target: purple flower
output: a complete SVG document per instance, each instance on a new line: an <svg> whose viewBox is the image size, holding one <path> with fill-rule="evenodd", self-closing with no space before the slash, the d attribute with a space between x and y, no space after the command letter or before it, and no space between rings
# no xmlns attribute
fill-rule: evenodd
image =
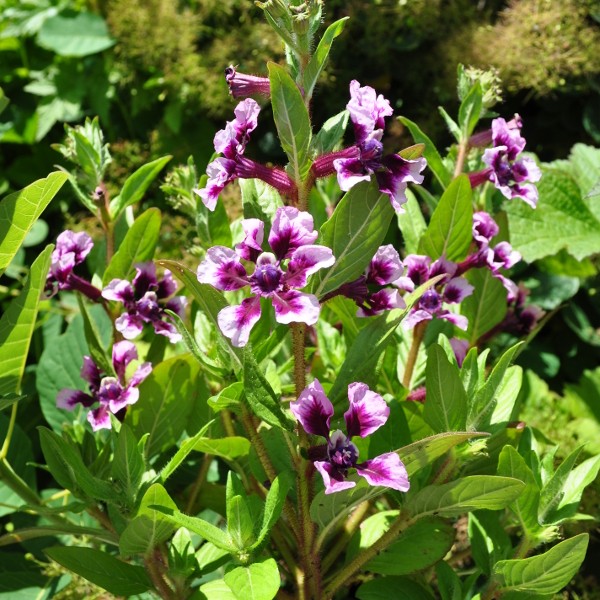
<svg viewBox="0 0 600 600"><path fill-rule="evenodd" d="M508 124L503 118L494 119L492 123L491 140L493 147L485 150L483 156L483 162L488 166L484 170L468 174L473 188L490 180L507 199L521 198L535 209L538 199L538 192L535 184L541 177L541 171L533 159L526 157L517 160L518 155L522 152L525 146L525 140L520 134L522 122L517 114Z"/></svg>
<svg viewBox="0 0 600 600"><path fill-rule="evenodd" d="M112 354L112 360L115 376L103 373L89 356L84 356L84 361L81 371L81 376L89 385L89 394L80 390L64 389L57 395L57 407L72 411L78 403L88 408L97 403L97 407L88 412L88 419L94 431L111 428L110 414L116 414L127 406L136 403L139 397L139 391L138 387L150 373L153 366L148 362L140 364L128 383L125 379L125 372L130 362L138 358L137 350L134 344L128 341L122 341L114 344Z"/></svg>
<svg viewBox="0 0 600 600"><path fill-rule="evenodd" d="M102 290L102 295L105 299L119 302L124 305L126 312L115 321L115 328L127 339L133 339L142 333L145 323L151 323L156 334L167 336L172 343L180 342L181 336L169 319L164 309L168 309L182 316L187 302L185 297L179 296L172 297L177 290L177 286L170 272L166 270L162 279L158 280L154 263L149 262L136 265L136 275L131 284L128 280L114 279Z"/></svg>
<svg viewBox="0 0 600 600"><path fill-rule="evenodd" d="M325 486L325 493L329 494L354 487L357 483L347 479L349 469L355 469L357 474L365 478L370 485L388 487L404 492L408 491L410 485L407 472L398 455L394 452L387 453L361 463L358 462L359 452L355 444L350 439L355 436L366 437L386 423L390 412L389 407L380 395L370 390L366 384L356 382L348 386L349 409L344 413L347 435L339 430L331 431L330 424L334 409L318 380L314 380L300 395L298 400L291 402L290 409L307 433L324 437L327 441L327 445L315 449L314 455L320 454L321 460L314 460L314 466L321 473Z"/></svg>
<svg viewBox="0 0 600 600"><path fill-rule="evenodd" d="M425 292L413 307L402 323L403 329L411 329L420 322L430 320L435 317L449 321L461 329L466 330L468 323L467 318L444 308L444 304L457 304L472 293L474 288L465 278L456 275L457 267L455 263L441 258L432 263L428 256L416 255L408 255L404 260L404 264L407 268L406 276L396 281L396 285L400 286L409 291L435 277L443 274L444 276L439 282Z"/></svg>
<svg viewBox="0 0 600 600"><path fill-rule="evenodd" d="M235 119L227 123L225 128L217 132L214 137L214 145L215 151L223 155L207 165L208 182L204 188L194 190L200 197L209 210L214 211L217 200L223 189L237 178L258 178L271 185L284 194L292 194L296 188L295 184L282 169L267 167L243 156L251 132L256 128L260 106L252 99L248 98L238 104L234 111Z"/></svg>
<svg viewBox="0 0 600 600"><path fill-rule="evenodd" d="M280 323L302 322L311 325L317 321L321 307L316 296L296 291L306 286L308 276L323 268L331 266L335 260L330 248L313 244L318 234L314 229L312 215L292 207L283 207L278 209L274 218L268 240L271 251L264 252L262 246L264 235L264 223L257 219L246 219L242 223L246 238L234 250L221 246L215 246L207 251L206 259L199 265L197 275L199 282L209 284L223 291L233 291L250 285L252 297L244 299L240 305L227 307L220 311L218 317L219 326L224 335L232 340L233 345L239 347L246 345L252 328L261 316L260 297L270 298L274 307L276 321ZM244 265L240 262L242 258L256 265L252 274L248 274Z"/></svg>
<svg viewBox="0 0 600 600"><path fill-rule="evenodd" d="M97 300L100 296L100 291L87 281L76 275L73 271L75 267L83 262L93 247L93 242L90 236L84 232L76 233L66 229L57 238L56 246L51 257L51 263L45 286L46 292L52 294L59 290L76 290L80 291L92 299Z"/></svg>
<svg viewBox="0 0 600 600"><path fill-rule="evenodd" d="M314 177L322 177L336 172L339 186L345 192L361 181L370 181L371 175L375 175L380 192L388 195L392 205L397 212L403 212L402 205L407 201L405 193L408 182L420 184L424 178L421 174L427 163L423 157L408 161L397 154L383 156L383 145L381 141L383 134L384 118L391 115L393 111L388 101L381 95L377 96L375 90L368 86L361 87L358 81L353 80L350 85L350 99L347 106L354 129L356 144L350 148L319 157L315 161L312 167Z"/></svg>
<svg viewBox="0 0 600 600"><path fill-rule="evenodd" d="M231 96L235 98L251 96L256 94L270 97L270 82L268 78L260 77L239 73L233 65L231 65L225 69L225 77Z"/></svg>

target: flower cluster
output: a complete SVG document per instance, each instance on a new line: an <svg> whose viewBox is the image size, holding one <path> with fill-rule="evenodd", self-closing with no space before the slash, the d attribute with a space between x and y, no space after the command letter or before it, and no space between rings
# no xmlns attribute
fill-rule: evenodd
<svg viewBox="0 0 600 600"><path fill-rule="evenodd" d="M490 137L492 146L484 151L483 162L488 166L480 171L468 174L473 188L490 180L507 199L521 198L533 208L537 206L538 192L535 184L541 177L541 171L533 159L528 157L517 158L525 148L526 141L521 135L522 119L516 114L515 118L508 122L501 118L493 119L491 131L483 132L472 137L470 141L472 146L486 145Z"/></svg>
<svg viewBox="0 0 600 600"><path fill-rule="evenodd" d="M182 316L187 302L184 296L173 296L177 289L177 285L169 271L165 271L163 278L159 280L156 274L156 266L151 262L136 264L136 275L132 282L121 279L113 279L102 291L102 295L105 299L122 303L127 311L115 320L115 328L127 339L133 339L142 333L145 324L150 323L156 333L165 336L173 343L180 341L181 337L174 325L168 319L166 308Z"/></svg>
<svg viewBox="0 0 600 600"><path fill-rule="evenodd" d="M290 404L290 409L307 433L324 437L327 441L326 445L311 449L314 465L321 475L325 485L325 493L329 494L351 488L356 486L356 482L347 479L350 468L355 470L358 475L364 477L370 485L388 487L405 492L410 488L407 471L396 452L390 452L362 462L358 463L359 451L355 444L350 439L355 436L366 437L374 432L387 422L391 410L380 395L370 390L366 384L355 382L348 386L349 409L344 413L347 435L340 430L331 431L330 423L335 411L318 380L314 380L300 395L298 399Z"/></svg>
<svg viewBox="0 0 600 600"><path fill-rule="evenodd" d="M315 177L322 177L336 172L339 186L343 191L347 191L361 181L369 181L374 174L380 191L388 195L394 209L398 212L403 212L402 206L406 201L405 191L408 182L420 184L424 178L421 174L427 163L423 157L408 161L397 154L384 155L382 140L385 117L392 115L393 111L388 100L381 95L377 95L374 89L369 86L362 86L354 79L350 84L350 99L347 106L353 126L356 144L339 152L321 156L315 160L312 168Z"/></svg>
<svg viewBox="0 0 600 600"><path fill-rule="evenodd" d="M257 121L260 108L254 99L247 98L238 104L234 111L235 119L227 123L225 128L217 132L214 137L214 145L215 151L223 155L208 164L207 169L208 180L204 188L194 190L200 197L209 210L214 210L219 195L228 184L239 178L251 179L256 178L263 180L285 194L291 194L295 189L295 184L283 170L264 166L244 156L246 146L250 138L250 134L257 126Z"/></svg>
<svg viewBox="0 0 600 600"><path fill-rule="evenodd" d="M88 408L98 403L98 407L89 410L87 418L94 431L111 428L110 414L116 414L127 406L136 403L139 397L138 387L150 373L153 366L147 362L140 365L127 383L125 379L126 369L130 363L138 358L137 350L134 344L128 341L122 341L114 344L112 354L113 374L104 373L89 356L84 356L84 361L81 371L81 376L89 385L89 394L80 390L64 389L57 395L57 407L72 411L78 403Z"/></svg>
<svg viewBox="0 0 600 600"><path fill-rule="evenodd" d="M247 344L250 332L260 317L261 311L260 298L269 298L272 302L277 322L282 323L301 322L311 325L317 322L321 307L316 296L297 291L306 286L308 276L323 268L331 266L335 259L330 248L313 244L318 234L314 229L312 215L292 207L282 207L277 210L268 238L268 243L271 251L263 251L264 223L257 219L245 219L242 223L246 238L234 250L221 246L212 247L207 252L206 258L198 267L197 275L199 282L209 284L222 291L239 290L249 285L252 296L243 300L239 306L225 307L218 315L219 326L224 335L231 339L234 346L240 347ZM253 271L249 275L241 259L255 264Z"/></svg>

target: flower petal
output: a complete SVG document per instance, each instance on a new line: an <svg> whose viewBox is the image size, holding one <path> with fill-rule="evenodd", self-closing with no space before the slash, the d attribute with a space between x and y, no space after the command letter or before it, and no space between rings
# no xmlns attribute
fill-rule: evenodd
<svg viewBox="0 0 600 600"><path fill-rule="evenodd" d="M130 340L135 338L142 333L144 325L144 321L136 314L131 315L127 313L125 313L115 320L115 328L122 334L125 339Z"/></svg>
<svg viewBox="0 0 600 600"><path fill-rule="evenodd" d="M227 184L233 181L236 177L236 162L228 158L220 157L208 164L206 172L208 176L208 179L205 187L201 189L196 189L192 190L202 199L202 201L210 211L214 211L218 197Z"/></svg>
<svg viewBox="0 0 600 600"><path fill-rule="evenodd" d="M135 300L135 295L133 287L129 281L121 279L113 279L102 291L102 297L108 300L120 302L124 304L133 303Z"/></svg>
<svg viewBox="0 0 600 600"><path fill-rule="evenodd" d="M112 360L115 371L120 381L124 381L125 372L128 365L131 361L138 358L138 353L135 344L129 341L121 341L113 344L112 356Z"/></svg>
<svg viewBox="0 0 600 600"><path fill-rule="evenodd" d="M245 236L241 243L236 246L237 254L244 259L255 263L257 258L262 252L262 245L264 237L264 222L255 218L250 219L244 219L241 223Z"/></svg>
<svg viewBox="0 0 600 600"><path fill-rule="evenodd" d="M116 398L108 401L108 405L112 413L115 414L127 406L134 404L138 401L139 397L139 389L133 386L129 386L122 390L121 394Z"/></svg>
<svg viewBox="0 0 600 600"><path fill-rule="evenodd" d="M348 386L349 409L344 413L344 417L346 424L349 437L359 436L364 438L372 433L387 422L390 412L389 407L383 398L378 394L370 390L368 386L363 383L355 382Z"/></svg>
<svg viewBox="0 0 600 600"><path fill-rule="evenodd" d="M401 205L406 204L407 200L405 193L408 182L419 184L423 183L424 177L421 173L427 165L426 159L422 157L412 160L403 159L399 154L392 154L385 157L382 161L385 170L377 171L376 175L380 191L387 194L395 211L399 213L405 212Z"/></svg>
<svg viewBox="0 0 600 600"><path fill-rule="evenodd" d="M389 116L393 114L393 110L388 100L382 95L377 95L375 90L369 86L361 86L357 79L350 82L350 100L347 105L354 128L355 136L358 143L362 142L376 129L383 129L385 124L384 117Z"/></svg>
<svg viewBox="0 0 600 600"><path fill-rule="evenodd" d="M343 474L333 465L327 461L315 461L313 464L322 476L325 487L325 494L329 494L352 488L356 486L356 482L345 479Z"/></svg>
<svg viewBox="0 0 600 600"><path fill-rule="evenodd" d="M297 400L290 403L290 409L291 411L307 433L324 437L329 439L331 417L334 415L334 408L330 401L327 397L319 381L315 378L300 394Z"/></svg>
<svg viewBox="0 0 600 600"><path fill-rule="evenodd" d="M175 326L171 323L160 320L153 320L152 325L156 334L165 336L169 339L170 343L177 343L181 341L182 337Z"/></svg>
<svg viewBox="0 0 600 600"><path fill-rule="evenodd" d="M276 321L283 324L288 324L292 322L301 322L309 325L313 325L317 322L320 311L320 305L316 296L299 292L294 290L284 291L286 292L273 293L272 298Z"/></svg>
<svg viewBox="0 0 600 600"><path fill-rule="evenodd" d="M93 431L97 431L101 429L111 429L110 413L108 409L105 405L102 405L97 408L88 412L87 419L92 427Z"/></svg>
<svg viewBox="0 0 600 600"><path fill-rule="evenodd" d="M302 288L306 285L308 276L323 268L327 268L334 264L335 260L331 249L327 247L319 245L306 245L295 250L288 265L284 280L289 287Z"/></svg>
<svg viewBox="0 0 600 600"><path fill-rule="evenodd" d="M473 293L474 288L464 277L455 277L445 284L443 294L443 301L449 303L460 303L465 298Z"/></svg>
<svg viewBox="0 0 600 600"><path fill-rule="evenodd" d="M56 407L68 410L73 410L77 404L80 404L87 407L91 406L95 401L93 397L80 390L64 389L58 393L56 400Z"/></svg>
<svg viewBox="0 0 600 600"><path fill-rule="evenodd" d="M370 264L367 271L367 282L382 285L389 284L401 277L404 269L404 266L396 249L390 244L379 247L377 251L371 260Z"/></svg>
<svg viewBox="0 0 600 600"><path fill-rule="evenodd" d="M357 184L363 181L370 181L371 175L373 171L364 165L360 158L349 158L347 159L337 159L333 161L333 165L337 174L338 185L342 191L348 191Z"/></svg>
<svg viewBox="0 0 600 600"><path fill-rule="evenodd" d="M366 317L378 315L387 310L390 310L396 308L405 308L406 306L405 302L397 289L383 289L370 295L365 301L369 304L360 307L357 311L357 317Z"/></svg>
<svg viewBox="0 0 600 600"><path fill-rule="evenodd" d="M205 260L200 264L197 270L197 277L199 282L209 284L223 291L228 291L240 289L249 284L248 276L244 267L240 262L239 257L234 250L223 246L216 246L211 248L207 251Z"/></svg>
<svg viewBox="0 0 600 600"><path fill-rule="evenodd" d="M81 377L90 385L92 389L97 389L100 383L101 376L99 368L97 366L90 356L83 356L83 364L80 373Z"/></svg>
<svg viewBox="0 0 600 600"><path fill-rule="evenodd" d="M142 296L149 291L155 291L158 287L158 281L156 273L156 265L151 261L140 263L135 264L136 274L132 283L136 293L136 298Z"/></svg>
<svg viewBox="0 0 600 600"><path fill-rule="evenodd" d="M144 363L140 364L129 382L129 386L139 386L150 374L152 370L152 365L149 361Z"/></svg>
<svg viewBox="0 0 600 600"><path fill-rule="evenodd" d="M312 215L307 212L299 210L293 207L286 206L278 208L275 215L269 235L268 241L271 248L279 260L286 258L291 258L294 251L302 246L313 243L318 236L318 232L314 231L314 223Z"/></svg>
<svg viewBox="0 0 600 600"><path fill-rule="evenodd" d="M242 347L246 345L252 328L260 318L261 311L260 306L260 299L257 297L245 298L240 305L227 307L221 310L218 315L218 324L223 334L230 339L233 346L238 347Z"/></svg>
<svg viewBox="0 0 600 600"><path fill-rule="evenodd" d="M403 492L409 491L410 485L406 469L399 457L395 452L387 453L366 461L356 466L357 473L366 479L369 484L375 486L385 486Z"/></svg>

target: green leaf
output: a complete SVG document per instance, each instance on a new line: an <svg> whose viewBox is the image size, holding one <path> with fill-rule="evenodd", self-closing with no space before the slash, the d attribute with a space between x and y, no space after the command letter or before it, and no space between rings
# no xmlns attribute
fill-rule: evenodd
<svg viewBox="0 0 600 600"><path fill-rule="evenodd" d="M138 438L149 432L149 437L146 446L146 457L152 457L176 445L187 424L191 413L196 403L196 398L201 389L198 383L200 371L197 361L190 354L177 356L158 364L140 386L140 400L129 408L125 421Z"/></svg>
<svg viewBox="0 0 600 600"><path fill-rule="evenodd" d="M145 463L143 453L139 446L137 439L129 427L124 422L121 426L116 442L113 461L111 467L111 475L113 479L121 488L131 507L134 506L136 497L141 485L143 476L145 472Z"/></svg>
<svg viewBox="0 0 600 600"><path fill-rule="evenodd" d="M326 120L321 129L313 139L313 153L317 156L331 152L335 149L337 145L341 143L349 120L349 111L345 110Z"/></svg>
<svg viewBox="0 0 600 600"><path fill-rule="evenodd" d="M557 522L563 519L572 517L577 511L584 489L593 482L595 481L600 469L600 455L596 455L584 461L569 473L563 489L564 493L556 511L552 513L553 522Z"/></svg>
<svg viewBox="0 0 600 600"><path fill-rule="evenodd" d="M166 515L166 519L179 527L185 527L213 544L219 548L231 552L235 552L236 550L231 541L229 535L217 527L202 519L188 516L175 509L162 506L152 506L152 508Z"/></svg>
<svg viewBox="0 0 600 600"><path fill-rule="evenodd" d="M441 519L428 517L418 521L413 525L404 530L394 542L384 550L378 554L365 565L365 570L384 575L406 575L429 567L443 558L451 548L455 537L455 531L452 526ZM398 518L398 511L387 511L375 514L364 521L361 525L359 534L350 543L347 560L351 560L355 556L373 544L390 526L395 518ZM426 539L428 544L423 544Z"/></svg>
<svg viewBox="0 0 600 600"><path fill-rule="evenodd" d="M232 592L223 579L216 579L203 584L198 589L199 594L191 596L191 600L237 600L237 596Z"/></svg>
<svg viewBox="0 0 600 600"><path fill-rule="evenodd" d="M323 69L327 60L334 39L341 34L349 17L344 17L331 24L326 30L304 71L303 80L304 93L307 98L311 98L319 76Z"/></svg>
<svg viewBox="0 0 600 600"><path fill-rule="evenodd" d="M468 318L467 340L474 346L481 337L504 319L507 311L507 293L501 281L493 276L488 268L480 269L471 269L466 275L467 279L474 287L473 293L461 302L461 313Z"/></svg>
<svg viewBox="0 0 600 600"><path fill-rule="evenodd" d="M494 574L500 583L502 591L512 591L527 592L539 594L553 594L557 593L570 582L577 572L585 557L589 539L588 534L582 533L556 545L545 553L527 559L498 561L494 568Z"/></svg>
<svg viewBox="0 0 600 600"><path fill-rule="evenodd" d="M295 428L295 423L283 410L277 396L256 363L252 351L246 348L244 354L244 371L243 378L245 397L252 411L261 419L270 425L291 431Z"/></svg>
<svg viewBox="0 0 600 600"><path fill-rule="evenodd" d="M225 574L224 579L227 585L238 600L272 600L276 595L279 590L280 584L280 577L278 567L274 559L270 558L262 562L255 563L247 567L237 567Z"/></svg>
<svg viewBox="0 0 600 600"><path fill-rule="evenodd" d="M240 179L239 183L241 191L244 218L258 218L266 224L271 222L278 208L283 206L282 200L278 192L271 186L258 179ZM265 239L268 239L268 231L265 231Z"/></svg>
<svg viewBox="0 0 600 600"><path fill-rule="evenodd" d="M424 156L427 160L428 166L438 180L444 190L449 185L452 180L452 175L448 170L444 164L441 157L430 138L428 138L416 124L410 120L404 117L399 117L400 122L407 127L416 143L424 143L425 147Z"/></svg>
<svg viewBox="0 0 600 600"><path fill-rule="evenodd" d="M449 361L444 350L437 344L432 344L428 349L428 354L426 370L427 392L427 400L425 404L423 416L426 422L432 427L434 431L439 433L451 431L465 431L467 412L467 397L461 381L458 368Z"/></svg>
<svg viewBox="0 0 600 600"><path fill-rule="evenodd" d="M432 464L434 460L446 453L447 451L455 446L475 437L481 437L490 435L486 433L472 432L443 432L423 439L404 447L397 451L407 471L409 477L421 469Z"/></svg>
<svg viewBox="0 0 600 600"><path fill-rule="evenodd" d="M0 397L0 411L4 410L10 407L14 404L26 398L28 396L14 393L10 393L6 394L2 394Z"/></svg>
<svg viewBox="0 0 600 600"><path fill-rule="evenodd" d="M467 429L478 430L490 424L498 402L498 393L501 388L507 369L522 347L522 341L505 352L493 369L485 384L478 389L469 406L469 413L467 419Z"/></svg>
<svg viewBox="0 0 600 600"><path fill-rule="evenodd" d="M476 564L484 573L488 577L490 577L493 565L499 560L506 558L512 550L512 545L510 539L501 522L493 513L486 511L479 511L478 513L469 513L468 534L471 545L471 550L473 558Z"/></svg>
<svg viewBox="0 0 600 600"><path fill-rule="evenodd" d="M600 245L600 217L596 217L584 201L580 190L574 179L562 170L544 168L542 178L537 184L539 195L538 207L534 210L522 201L505 202L505 209L508 215L512 247L521 253L525 261L532 262L538 259L556 254L563 249L579 260L598 252Z"/></svg>
<svg viewBox="0 0 600 600"><path fill-rule="evenodd" d="M153 587L143 567L129 564L96 549L84 547L52 547L44 550L45 554L50 558L72 572L97 585L114 595L127 597L146 592Z"/></svg>
<svg viewBox="0 0 600 600"><path fill-rule="evenodd" d="M114 279L128 279L134 268L135 264L152 260L155 250L160 238L161 214L157 208L150 208L136 218L133 224L127 232L117 251L112 258L103 276L103 286L107 285Z"/></svg>
<svg viewBox="0 0 600 600"><path fill-rule="evenodd" d="M1 87L0 90L0 115L8 105L10 102L8 98L6 96Z"/></svg>
<svg viewBox="0 0 600 600"><path fill-rule="evenodd" d="M83 321L85 336L89 351L91 357L96 364L106 375L115 376L114 368L112 360L108 355L99 334L95 323L90 316L84 300L79 293L77 299Z"/></svg>
<svg viewBox="0 0 600 600"><path fill-rule="evenodd" d="M247 456L250 450L250 441L243 437L235 436L218 439L204 437L200 438L195 442L193 450L221 457L230 461L243 456Z"/></svg>
<svg viewBox="0 0 600 600"><path fill-rule="evenodd" d="M187 578L198 572L198 562L196 559L193 541L189 532L186 528L179 528L176 532L170 542L168 548L169 570L175 574L180 574Z"/></svg>
<svg viewBox="0 0 600 600"><path fill-rule="evenodd" d="M457 123L453 120L443 107L439 106L438 105L438 109L446 124L450 132L454 137L457 142L460 143L462 137L461 130Z"/></svg>
<svg viewBox="0 0 600 600"><path fill-rule="evenodd" d="M34 262L31 267L26 283L18 298L12 301L0 319L0 394L16 393L20 392L20 386L35 325L41 293L44 288L46 277L49 267L53 246L47 246Z"/></svg>
<svg viewBox="0 0 600 600"><path fill-rule="evenodd" d="M360 600L389 600L393 598L400 598L403 600L434 600L434 597L429 590L415 581L407 577L389 576L391 577L380 577L367 581L361 585L356 592L356 597Z"/></svg>
<svg viewBox="0 0 600 600"><path fill-rule="evenodd" d="M255 542L249 550L256 551L265 540L278 519L280 515L288 493L291 483L290 479L279 475L272 482L266 497L262 525Z"/></svg>
<svg viewBox="0 0 600 600"><path fill-rule="evenodd" d="M68 177L63 173L51 173L47 178L38 180L28 186L22 190L14 193L2 199L0 203L0 276L11 262L29 232L46 207L58 192Z"/></svg>
<svg viewBox="0 0 600 600"><path fill-rule="evenodd" d="M244 496L240 495L235 495L231 497L228 497L226 505L227 515L227 530L232 541L238 550L246 552L254 541L254 522L251 513ZM232 476L230 470L228 477Z"/></svg>
<svg viewBox="0 0 600 600"><path fill-rule="evenodd" d="M351 281L362 275L377 250L384 240L394 212L387 195L380 193L375 184L368 182L361 182L350 190L339 203L330 219L321 227L319 243L331 248L336 261L329 269L321 270L313 276L312 289L315 294L320 297L336 289L343 284Z"/></svg>
<svg viewBox="0 0 600 600"><path fill-rule="evenodd" d="M406 510L414 517L420 517L429 515L449 517L458 516L474 510L484 509L495 510L504 508L519 496L525 485L522 481L507 477L480 475L475 475L462 478L447 484L428 486L413 494L409 493L406 504Z"/></svg>
<svg viewBox="0 0 600 600"><path fill-rule="evenodd" d="M274 118L280 142L289 159L294 181L299 183L304 177L308 169L308 156L311 139L311 127L308 112L301 94L296 84L284 68L274 63L270 62L268 66L271 91L271 101Z"/></svg>
<svg viewBox="0 0 600 600"><path fill-rule="evenodd" d="M160 484L156 483L149 487L145 493L135 516L128 524L119 538L119 546L122 556L128 556L139 554L146 555L151 552L160 544L167 540L172 534L175 528L172 522L160 512L155 509L157 505L169 510L177 510L177 506L164 488Z"/></svg>
<svg viewBox="0 0 600 600"><path fill-rule="evenodd" d="M406 211L397 214L398 225L402 234L405 248L407 253L412 254L417 253L420 240L427 228L421 209L417 200L413 193L407 189L405 193L408 201L402 206Z"/></svg>
<svg viewBox="0 0 600 600"><path fill-rule="evenodd" d="M480 118L483 108L483 97L480 83L476 82L471 88L459 107L459 125L462 131L462 139L466 141L473 132Z"/></svg>
<svg viewBox="0 0 600 600"><path fill-rule="evenodd" d="M428 227L419 244L419 253L427 255L434 260L443 256L447 259L456 262L465 258L472 242L472 190L467 175L461 175L450 183L441 198L432 216Z"/></svg>
<svg viewBox="0 0 600 600"><path fill-rule="evenodd" d="M515 513L525 531L534 537L540 528L538 520L538 508L540 496L540 490L533 473L519 453L511 446L507 445L502 450L499 457L497 471L499 475L514 478L523 481L525 485L521 493L510 506L511 510Z"/></svg>
<svg viewBox="0 0 600 600"><path fill-rule="evenodd" d="M227 408L236 407L241 401L244 389L243 383L239 382L235 382L222 390L217 394L208 399L208 405L216 412Z"/></svg>
<svg viewBox="0 0 600 600"><path fill-rule="evenodd" d="M588 197L588 205L599 221L600 219L600 204L597 199L592 197L597 185L600 180L600 148L589 146L582 143L577 143L572 148L570 153L569 160L572 166L572 174L580 189L584 198Z"/></svg>
<svg viewBox="0 0 600 600"><path fill-rule="evenodd" d="M171 160L172 156L168 155L145 164L128 177L124 184L120 194L113 199L110 203L110 213L115 221L125 208L140 201L148 188L168 162Z"/></svg>

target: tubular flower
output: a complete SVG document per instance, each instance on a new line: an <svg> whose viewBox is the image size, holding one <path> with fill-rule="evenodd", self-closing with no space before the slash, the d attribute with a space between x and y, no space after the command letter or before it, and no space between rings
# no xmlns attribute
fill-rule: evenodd
<svg viewBox="0 0 600 600"><path fill-rule="evenodd" d="M336 260L328 247L313 244L317 237L311 214L292 207L282 207L277 210L268 239L271 251L263 251L264 223L257 219L245 219L242 223L246 238L234 250L221 246L216 246L208 250L206 258L198 267L197 275L199 282L209 284L223 291L237 290L249 286L253 295L237 306L227 307L221 310L218 316L219 327L225 336L231 339L234 346L240 347L247 344L250 332L261 315L260 297L270 298L274 307L276 321L280 323L302 322L312 326L317 321L321 308L316 296L297 291L306 286L308 276L323 268L331 266ZM255 268L249 275L241 259L254 263Z"/></svg>
<svg viewBox="0 0 600 600"><path fill-rule="evenodd" d="M420 184L424 178L420 173L426 166L426 161L423 157L412 160L408 160L395 153L384 157L382 140L385 117L391 115L393 111L388 100L381 95L377 95L374 89L368 86L361 87L358 81L354 80L350 83L350 99L347 106L354 129L356 144L350 148L318 158L313 167L313 172L317 178L336 172L339 186L343 191L347 191L361 181L370 181L371 175L375 175L380 191L388 195L394 209L398 212L403 212L402 206L406 201L405 191L408 182Z"/></svg>
<svg viewBox="0 0 600 600"><path fill-rule="evenodd" d="M295 189L295 185L286 173L281 169L267 167L243 156L251 132L257 127L257 120L260 108L253 99L248 98L238 104L234 111L235 119L227 123L226 127L215 134L214 141L215 151L223 155L207 165L208 182L204 188L194 190L200 197L209 210L214 211L217 200L223 189L237 178L258 178L273 186L279 191L286 194L292 193Z"/></svg>
<svg viewBox="0 0 600 600"><path fill-rule="evenodd" d="M465 278L456 275L457 267L455 263L441 258L432 263L430 257L419 255L408 255L404 260L404 264L407 268L406 276L399 279L395 284L409 291L438 275L445 275L440 281L424 293L401 324L406 329L411 329L420 322L433 319L435 317L449 321L461 329L466 330L468 323L467 318L444 308L444 304L457 304L472 293L474 288Z"/></svg>
<svg viewBox="0 0 600 600"><path fill-rule="evenodd" d="M46 292L53 294L58 290L76 290L80 291L92 299L97 300L100 296L100 291L85 280L73 273L75 267L83 262L93 247L93 242L90 236L84 232L76 233L70 230L65 230L57 238L56 246L51 257L51 263L45 286Z"/></svg>
<svg viewBox="0 0 600 600"><path fill-rule="evenodd" d="M367 437L386 423L390 412L389 407L380 395L370 390L366 384L355 382L348 386L349 409L344 413L347 435L340 430L331 431L330 424L334 409L318 380L314 380L300 395L298 399L290 404L290 409L307 433L324 437L328 444L313 449L322 460L314 460L314 465L321 475L325 485L325 493L329 494L357 486L356 482L347 479L349 469L355 469L358 475L364 477L370 485L388 487L404 492L408 491L410 485L407 472L397 453L390 452L362 462L358 462L359 450L351 440L353 436Z"/></svg>
<svg viewBox="0 0 600 600"><path fill-rule="evenodd" d="M537 206L538 192L535 184L541 177L541 171L533 159L526 157L517 160L518 156L524 149L526 141L520 134L522 122L517 114L514 119L507 123L502 117L492 120L491 139L492 147L485 150L483 156L483 162L488 166L481 171L469 174L472 188L489 181L508 199L521 198L533 208ZM477 133L474 146L478 143L477 135L484 139Z"/></svg>
<svg viewBox="0 0 600 600"><path fill-rule="evenodd" d="M260 77L239 73L232 64L225 69L225 77L231 96L235 98L251 96L257 94L270 97L270 82L268 78Z"/></svg>
<svg viewBox="0 0 600 600"><path fill-rule="evenodd" d="M112 358L114 374L103 373L93 360L88 356L84 356L84 361L81 371L81 376L89 385L89 394L80 390L64 389L57 395L57 407L72 411L78 403L88 408L98 403L97 407L89 411L87 418L94 431L111 428L110 413L115 414L128 406L136 403L139 398L139 391L138 387L150 373L153 366L147 362L140 365L127 383L125 379L125 371L130 362L138 358L137 350L134 344L128 341L121 341L113 345Z"/></svg>
<svg viewBox="0 0 600 600"><path fill-rule="evenodd" d="M154 263L148 262L136 265L136 275L131 283L127 280L114 279L102 290L102 295L105 299L119 302L124 305L126 312L115 320L115 328L127 339L133 339L142 333L145 324L149 323L153 326L155 333L165 336L173 343L180 341L181 337L174 325L167 320L168 316L164 309L168 309L182 316L188 300L183 296L173 296L178 287L170 272L166 270L162 279L158 280Z"/></svg>

